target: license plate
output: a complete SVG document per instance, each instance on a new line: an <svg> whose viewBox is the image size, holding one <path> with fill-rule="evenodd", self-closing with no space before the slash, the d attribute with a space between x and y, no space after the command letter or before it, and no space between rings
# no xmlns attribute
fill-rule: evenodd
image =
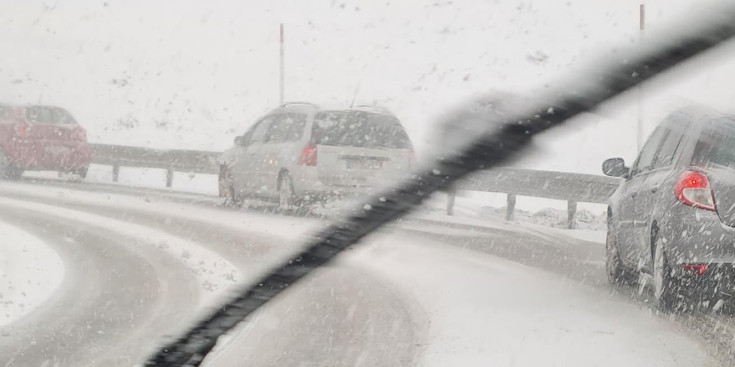
<svg viewBox="0 0 735 367"><path fill-rule="evenodd" d="M69 150L69 148L64 146L47 146L44 148L45 152L49 153L53 155L57 155L65 153Z"/></svg>
<svg viewBox="0 0 735 367"><path fill-rule="evenodd" d="M382 160L371 159L346 159L346 165L347 169L382 169Z"/></svg>

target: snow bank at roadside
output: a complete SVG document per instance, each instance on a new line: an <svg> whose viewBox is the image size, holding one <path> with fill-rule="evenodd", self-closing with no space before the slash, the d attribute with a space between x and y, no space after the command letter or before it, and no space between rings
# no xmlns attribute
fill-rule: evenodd
<svg viewBox="0 0 735 367"><path fill-rule="evenodd" d="M56 252L39 239L20 229L0 221L0 237L2 241L0 248L0 326L7 325L27 314L50 297L62 282L65 271L62 260Z"/></svg>
<svg viewBox="0 0 735 367"><path fill-rule="evenodd" d="M92 164L86 177L83 182L90 183L115 184L123 186L165 189L166 179L166 169L151 168L120 167L118 183L112 182L112 166ZM171 191L212 195L218 195L218 176L211 174L196 174L188 172L183 172L175 171L172 183ZM60 178L58 173L53 171L26 171L23 176L31 178L70 180L77 179L69 175L65 175Z"/></svg>
<svg viewBox="0 0 735 367"><path fill-rule="evenodd" d="M604 209L604 205L589 205L589 209L583 208L576 211L576 220L577 230L572 231L566 230L567 224L567 210L549 207L534 210L515 207L513 218L513 222L563 229L565 233L591 232L595 231L602 232L606 231L606 213L602 210L598 213L591 211L597 209ZM492 205L496 203L491 200L484 200L476 196L468 197L457 195L454 207L454 216L483 220L505 221L506 208ZM440 193L433 196L425 202L422 212L436 214L446 214L446 194ZM600 234L595 235L586 235L584 239L588 237L598 238ZM541 203L549 200L539 199Z"/></svg>
<svg viewBox="0 0 735 367"><path fill-rule="evenodd" d="M514 212L514 221L536 224L556 228L567 228L567 211L553 208L546 208L539 211L533 212L516 209ZM597 215L585 209L576 211L576 225L578 229L604 231L606 228L606 216L602 213ZM490 217L505 218L506 208L483 207L479 217Z"/></svg>

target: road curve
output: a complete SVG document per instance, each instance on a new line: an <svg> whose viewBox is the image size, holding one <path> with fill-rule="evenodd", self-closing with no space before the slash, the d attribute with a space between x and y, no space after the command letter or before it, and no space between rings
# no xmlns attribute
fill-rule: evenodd
<svg viewBox="0 0 735 367"><path fill-rule="evenodd" d="M148 347L149 339L158 335L155 331L190 314L195 307L198 295L192 274L179 262L158 254L144 246L133 248L129 242L135 240L68 219L47 217L40 213L7 208L0 206L0 219L33 233L55 249L64 261L66 272L61 286L51 298L29 315L3 328L0 340L0 366L66 366L75 365L104 366L130 366L137 356Z"/></svg>
<svg viewBox="0 0 735 367"><path fill-rule="evenodd" d="M500 269L506 274L534 274L537 283L553 274L497 265L495 255L555 273L572 281L563 284L576 289L572 298L590 293L610 297L601 270L600 247L578 241L554 239L542 233L508 227L488 229L413 220L393 227L393 243L367 246L368 251L359 251L322 270L269 305L225 340L208 362L214 366L239 366L246 360L250 365L307 366L349 366L436 365L436 361L453 361L447 355L458 357L471 341L441 350L436 341L462 340L463 333L438 331L437 325L455 310L464 308L464 303L439 310L425 297L431 288L418 292L424 284L412 283L412 277L433 279L438 285L437 270L458 268L441 264L450 257L467 269L482 264L476 279ZM25 212L14 206L14 214L0 218L38 235L62 253L78 252L63 256L67 265L80 264L80 268L99 268L98 277L69 274L64 285L81 282L79 287L66 287L19 325L26 324L30 339L52 317L59 317L60 297L82 298L92 309L119 297L140 297L135 318L112 318L108 332L80 331L72 348L59 343L69 333L50 338L45 349L36 349L39 341L18 338L1 329L8 343L0 345L0 366L7 350L16 353L9 366L81 359L87 363L73 365L129 365L129 361L139 359L161 339L155 337L182 325L180 320L192 317L198 306L192 293L185 297L169 287L154 287L149 292L130 286L130 279L155 283L168 275L173 283L183 278L193 294L201 291L191 273L179 260L151 246L129 246L138 240L127 231L120 233L67 219L60 221L37 212ZM213 198L153 190L46 183L11 184L0 187L0 211L3 197L27 202L29 206L46 205L105 218L124 225L145 226L188 239L228 260L244 274L244 280L252 279L271 262L295 248L299 239L319 222L308 219L266 215L215 208ZM695 361L700 365L722 365L721 355L699 344L701 340L670 327L675 324L661 317L643 318L649 332L667 331L655 339L669 346L660 352L674 357L659 365L681 365ZM638 307L639 300L613 295L605 301L625 308L632 318L651 313L647 306ZM93 318L79 306L80 311L55 321L71 330ZM137 272L137 279L105 274L117 264L120 273ZM89 248L108 242L116 244L97 256ZM70 233L81 238L70 245L61 240ZM424 242L436 251L431 257L418 244ZM400 251L393 248L407 241L411 244ZM101 297L99 289L126 293L108 293ZM605 313L594 320L605 325ZM484 311L477 316L488 323L496 322L485 318ZM446 244L463 249L447 251ZM28 357L36 352L47 359ZM97 316L100 324L107 320L105 315ZM176 299L184 298L189 301L178 305ZM479 357L466 365L484 361ZM595 313L582 303L585 312ZM457 278L460 283L474 280ZM393 268L380 268L392 262Z"/></svg>
<svg viewBox="0 0 735 367"><path fill-rule="evenodd" d="M161 342L161 336L183 327L200 309L201 290L194 273L178 258L162 250L160 244L131 232L129 226L144 226L192 241L232 262L247 278L253 278L282 252L297 243L287 243L283 238L263 235L262 231L241 231L205 218L196 219L144 206L122 210L115 202L66 197L60 192L38 191L37 186L23 192L0 188L0 220L17 226L38 236L60 254L69 271L57 293L28 316L0 330L0 366L130 366ZM275 302L272 311L255 320L254 325L273 325L263 320L276 319L295 332L285 333L277 329L279 343L298 346L289 353L259 353L249 357L260 365L295 365L301 363L325 366L324 353L339 361L361 361L367 365L410 365L417 360L418 349L412 344L422 340L420 314L409 299L361 269L338 268L327 269L309 281L314 287L298 288L289 298L297 301L299 312L293 312L294 302L290 300L284 307ZM373 312L381 306L391 305L393 312L389 314ZM91 221L75 220L73 213L79 213ZM25 205L3 205L4 202L21 202ZM115 221L120 229L110 228L109 221ZM350 317L333 319L336 314ZM65 219L60 213L70 213ZM234 354L242 351L230 348Z"/></svg>

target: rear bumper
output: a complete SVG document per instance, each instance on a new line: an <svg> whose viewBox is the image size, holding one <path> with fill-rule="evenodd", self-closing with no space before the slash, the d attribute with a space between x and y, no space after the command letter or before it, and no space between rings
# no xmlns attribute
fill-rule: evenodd
<svg viewBox="0 0 735 367"><path fill-rule="evenodd" d="M666 222L663 222L660 228L661 234L666 241L665 246L667 257L671 262L676 264L691 263L735 264L735 228L724 225L721 221L717 213L701 209L697 209L683 205L677 205L668 213Z"/></svg>
<svg viewBox="0 0 735 367"><path fill-rule="evenodd" d="M700 276L684 270L679 266L676 265L675 272L677 277L680 281L682 294L691 299L701 299L717 301L721 299L727 301L732 300L735 295L735 263L710 263L705 273Z"/></svg>
<svg viewBox="0 0 735 367"><path fill-rule="evenodd" d="M329 200L347 197L363 196L373 192L376 188L372 186L365 185L361 186L356 185L352 186L332 185L326 184L319 178L317 169L314 167L303 167L297 170L288 172L291 176L295 192L298 196L316 200Z"/></svg>
<svg viewBox="0 0 735 367"><path fill-rule="evenodd" d="M92 159L90 146L85 142L45 142L16 140L9 142L3 148L13 166L26 170L47 170L72 171L87 167L91 164Z"/></svg>

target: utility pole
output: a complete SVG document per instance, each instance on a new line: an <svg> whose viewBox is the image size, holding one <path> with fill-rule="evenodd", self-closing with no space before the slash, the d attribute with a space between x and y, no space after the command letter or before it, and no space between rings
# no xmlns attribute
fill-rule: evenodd
<svg viewBox="0 0 735 367"><path fill-rule="evenodd" d="M280 101L279 105L284 105L284 82L285 78L284 73L284 60L285 56L284 43L284 27L283 23L280 23L280 84L279 88L280 94Z"/></svg>
<svg viewBox="0 0 735 367"><path fill-rule="evenodd" d="M643 141L643 87L641 84L638 88L638 112L637 131L636 140L637 148L637 152L641 152ZM639 43L643 44L642 43L644 34L645 26L645 4L641 2L639 9Z"/></svg>

